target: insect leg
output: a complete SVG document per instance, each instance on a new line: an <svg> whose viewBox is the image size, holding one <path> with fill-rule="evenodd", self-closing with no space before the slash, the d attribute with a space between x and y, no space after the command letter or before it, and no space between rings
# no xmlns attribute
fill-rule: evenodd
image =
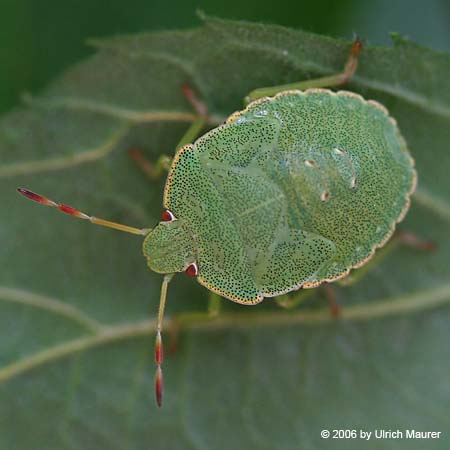
<svg viewBox="0 0 450 450"><path fill-rule="evenodd" d="M396 237L399 239L400 243L409 247L425 251L435 251L437 247L435 243L429 240L424 240L412 232L407 231L403 230L398 230L396 233Z"/></svg>
<svg viewBox="0 0 450 450"><path fill-rule="evenodd" d="M189 84L185 83L182 86L182 92L185 97L193 107L198 115L197 119L193 121L191 125L182 137L176 147L177 150L185 145L193 142L201 133L208 120L208 112L206 104L201 101L195 94ZM148 160L140 149L136 148L129 148L129 154L140 168L150 179L155 181L160 179L170 169L172 158L164 154L159 156L158 160L154 163Z"/></svg>
<svg viewBox="0 0 450 450"><path fill-rule="evenodd" d="M207 122L207 117L200 117L194 121L182 137L176 147L177 150L185 145L193 143L196 139L202 132L203 129Z"/></svg>
<svg viewBox="0 0 450 450"><path fill-rule="evenodd" d="M430 241L423 240L413 233L406 231L398 230L390 241L383 247L377 250L375 254L370 261L360 268L351 272L348 276L336 282L341 286L350 286L363 279L370 270L377 266L400 245L404 245L408 247L425 251L431 251L435 250L435 244Z"/></svg>
<svg viewBox="0 0 450 450"><path fill-rule="evenodd" d="M283 308L288 309L292 309L300 304L318 292L314 289L301 289L293 293L280 296L275 299L278 305ZM330 307L330 312L332 316L336 318L339 317L340 311L340 307L336 300L335 290L332 285L326 283L321 286L321 288L324 294L329 303Z"/></svg>
<svg viewBox="0 0 450 450"><path fill-rule="evenodd" d="M277 305L283 308L288 309L292 309L296 307L307 299L311 297L315 294L315 289L300 289L300 290L287 294L282 295L275 298Z"/></svg>
<svg viewBox="0 0 450 450"><path fill-rule="evenodd" d="M171 164L172 158L167 155L160 155L156 163L153 163L146 158L141 149L135 148L130 148L128 151L131 157L142 171L147 177L154 181L159 180L164 174L168 172Z"/></svg>
<svg viewBox="0 0 450 450"><path fill-rule="evenodd" d="M192 106L198 115L198 118L194 121L186 132L181 139L177 146L177 150L185 145L190 144L200 135L204 127L208 121L208 109L206 104L198 98L191 86L187 83L183 83L182 88L181 87L183 95L188 101Z"/></svg>
<svg viewBox="0 0 450 450"><path fill-rule="evenodd" d="M159 156L155 164L146 158L141 150L137 148L130 148L129 153L132 158L140 168L151 180L156 181L160 179L163 175L169 171L171 165L172 159L170 156L164 154ZM206 118L202 117L194 121L181 139L176 148L178 149L187 144L192 143L201 132L206 122Z"/></svg>
<svg viewBox="0 0 450 450"><path fill-rule="evenodd" d="M362 42L357 38L353 43L346 63L343 72L332 75L283 85L271 87L260 88L253 91L245 98L245 102L248 103L261 97L272 96L280 92L291 90L304 90L312 88L323 88L327 87L338 86L345 83L349 80L356 70L358 62L358 56L362 48Z"/></svg>
<svg viewBox="0 0 450 450"><path fill-rule="evenodd" d="M213 292L209 292L208 307L208 315L211 317L217 317L219 314L221 309L222 303L222 298L217 294Z"/></svg>
<svg viewBox="0 0 450 450"><path fill-rule="evenodd" d="M183 83L182 88L182 92L185 98L187 99L199 116L208 117L208 109L206 104L198 98L191 86L187 83Z"/></svg>
<svg viewBox="0 0 450 450"><path fill-rule="evenodd" d="M144 173L153 181L159 180L170 168L172 158L167 155L160 155L156 163L153 163L146 158L141 150L137 148L129 148L129 154ZM198 117L191 125L181 139L176 148L177 150L185 145L193 142L200 134L206 123L206 117Z"/></svg>
<svg viewBox="0 0 450 450"><path fill-rule="evenodd" d="M192 323L197 323L200 321L209 321L215 318L219 315L222 305L222 298L217 294L210 291L209 294L208 308L207 312L189 313L182 314L173 316L168 324L167 333L169 337L168 350L168 354L172 355L177 352L179 345L179 336L182 329Z"/></svg>
<svg viewBox="0 0 450 450"><path fill-rule="evenodd" d="M331 316L334 318L338 318L340 316L341 312L341 308L337 301L334 287L330 284L326 283L322 285L322 289L325 296L328 301L330 309Z"/></svg>

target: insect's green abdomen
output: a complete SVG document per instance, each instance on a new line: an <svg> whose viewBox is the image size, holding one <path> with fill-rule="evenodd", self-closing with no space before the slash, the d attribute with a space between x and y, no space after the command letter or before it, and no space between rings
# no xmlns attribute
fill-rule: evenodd
<svg viewBox="0 0 450 450"><path fill-rule="evenodd" d="M236 301L255 302L266 296L273 296L302 286L309 287L344 276L350 268L360 265L370 257L376 247L383 244L406 211L415 180L415 173L405 143L394 122L381 106L350 93L317 90L313 91L284 93L275 97L254 102L245 110L231 116L225 125L213 130L176 156L166 187L165 204L177 216L187 221L197 239L200 280L208 287Z"/></svg>

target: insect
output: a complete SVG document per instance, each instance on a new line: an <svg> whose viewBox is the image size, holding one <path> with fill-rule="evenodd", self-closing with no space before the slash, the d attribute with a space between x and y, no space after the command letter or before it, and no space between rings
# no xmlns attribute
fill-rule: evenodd
<svg viewBox="0 0 450 450"><path fill-rule="evenodd" d="M268 297L274 297L303 288L311 288L343 278L354 268L360 267L372 257L376 248L383 246L391 236L396 224L405 216L416 181L414 164L395 121L381 104L347 91L334 92L323 88L338 85L347 81L356 69L361 42L357 39L352 46L344 71L339 74L284 86L259 89L249 94L247 108L233 114L222 124L188 145L205 122L206 108L191 95L192 102L199 113L199 120L192 125L171 163L164 191L162 221L152 229L139 229L100 219L22 188L18 191L32 200L93 223L144 236L143 251L151 270L163 275L155 345L156 376L155 385L157 404L162 405L162 372L163 350L161 333L168 284L175 273L184 271L214 293L241 304L253 305Z"/></svg>

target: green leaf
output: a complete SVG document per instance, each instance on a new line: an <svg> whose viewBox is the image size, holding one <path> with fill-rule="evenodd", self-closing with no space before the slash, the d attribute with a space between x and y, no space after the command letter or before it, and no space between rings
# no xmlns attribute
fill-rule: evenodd
<svg viewBox="0 0 450 450"><path fill-rule="evenodd" d="M177 353L165 357L165 406L159 411L154 404L152 345L161 278L147 270L139 238L96 227L32 205L16 195L15 188L22 185L93 214L140 227L154 226L161 211L163 182L151 183L141 174L127 155L129 146L142 147L150 158L172 151L194 115L179 89L187 80L211 108L211 126L241 107L244 95L254 88L331 74L342 69L350 43L280 27L207 19L203 27L192 31L145 34L95 41L97 54L68 71L37 97L26 97L25 104L0 121L0 187L2 206L0 266L0 449L246 449L361 448L361 440L321 439L321 429L443 431L439 440L383 440L372 438L363 448L448 449L450 420L449 280L450 164L450 55L430 51L396 36L394 48L364 48L357 74L346 88L383 103L398 121L417 163L420 185L403 227L437 243L438 249L434 254L400 246L355 286L336 289L343 312L341 320L331 320L319 289L300 309L281 312L270 299L255 307L244 307L223 301L223 312L216 320L205 320L207 292L193 280L177 275L169 289L167 317L183 313Z"/></svg>

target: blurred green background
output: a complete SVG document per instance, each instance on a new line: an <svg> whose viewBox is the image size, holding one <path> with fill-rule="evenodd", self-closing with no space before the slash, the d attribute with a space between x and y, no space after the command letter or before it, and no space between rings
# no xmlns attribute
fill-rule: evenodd
<svg viewBox="0 0 450 450"><path fill-rule="evenodd" d="M222 18L243 19L279 24L334 36L350 37L355 31L371 43L385 44L389 42L389 32L396 31L424 45L441 50L450 50L450 4L449 0L290 0L265 1L261 0L207 0L127 0L0 0L0 113L10 109L20 101L20 94L27 91L34 92L42 87L62 70L90 53L91 49L84 44L88 37L109 35L149 30L173 29L191 27L200 23L195 11L199 9Z"/></svg>

